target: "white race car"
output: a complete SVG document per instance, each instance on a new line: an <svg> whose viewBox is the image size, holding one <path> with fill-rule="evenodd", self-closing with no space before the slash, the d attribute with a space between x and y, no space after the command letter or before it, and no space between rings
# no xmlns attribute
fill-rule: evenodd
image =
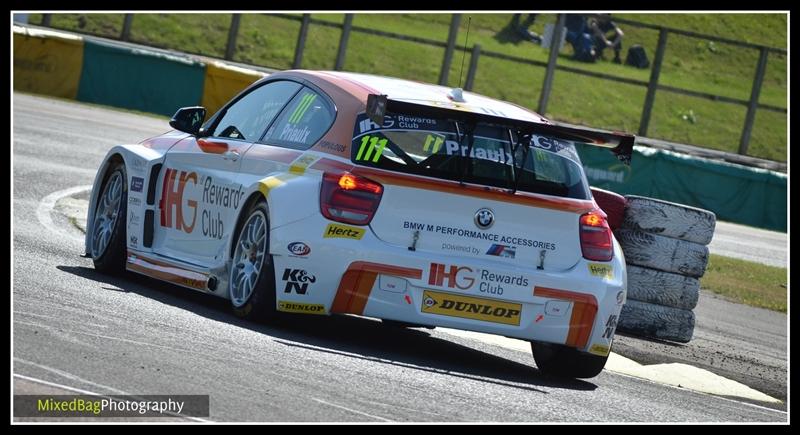
<svg viewBox="0 0 800 435"><path fill-rule="evenodd" d="M127 270L228 299L238 317L266 320L280 312L311 314L352 313L407 326L441 326L530 340L536 364L542 372L571 377L594 377L603 369L611 347L617 319L626 298L625 260L602 211L594 201L574 144L578 142L606 147L628 164L634 136L558 126L522 107L456 89L391 78L348 73L297 70L274 73L248 87L206 122L204 107L181 108L170 122L174 130L134 145L116 145L107 154L95 178L88 215L86 251L99 271L114 273Z"/></svg>

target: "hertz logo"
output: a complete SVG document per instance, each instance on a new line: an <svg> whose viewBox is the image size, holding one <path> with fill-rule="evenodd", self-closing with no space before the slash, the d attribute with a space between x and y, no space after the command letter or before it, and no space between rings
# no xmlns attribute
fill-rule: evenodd
<svg viewBox="0 0 800 435"><path fill-rule="evenodd" d="M365 233L365 229L343 225L337 224L329 224L326 228L323 237L326 238L345 238L359 240L363 237Z"/></svg>
<svg viewBox="0 0 800 435"><path fill-rule="evenodd" d="M429 291L424 291L422 302L421 312L485 321L519 326L521 314L521 304L517 304L487 299L461 296Z"/></svg>
<svg viewBox="0 0 800 435"><path fill-rule="evenodd" d="M588 263L588 269L592 275L600 277L609 279L613 278L613 268L611 265L598 263Z"/></svg>

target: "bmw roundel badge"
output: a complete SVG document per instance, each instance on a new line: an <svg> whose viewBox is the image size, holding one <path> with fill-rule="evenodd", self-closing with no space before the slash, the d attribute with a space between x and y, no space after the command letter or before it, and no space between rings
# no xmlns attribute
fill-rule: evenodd
<svg viewBox="0 0 800 435"><path fill-rule="evenodd" d="M477 227L481 229L488 229L493 225L494 221L494 214L490 209L486 208L481 208L476 212L474 217L474 221Z"/></svg>

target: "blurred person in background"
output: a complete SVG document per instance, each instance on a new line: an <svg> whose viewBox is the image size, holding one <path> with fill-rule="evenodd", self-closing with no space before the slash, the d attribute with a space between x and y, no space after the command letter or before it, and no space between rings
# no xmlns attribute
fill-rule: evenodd
<svg viewBox="0 0 800 435"><path fill-rule="evenodd" d="M595 62L597 57L593 35L585 17L580 14L566 14L565 21L566 37L566 41L572 45L574 52L573 59L584 62Z"/></svg>
<svg viewBox="0 0 800 435"><path fill-rule="evenodd" d="M624 35L622 31L611 19L610 14L598 14L597 16L589 18L588 23L588 27L592 35L593 40L597 57L603 58L603 50L606 48L613 48L615 54L613 62L620 64L621 60L620 54L622 49L622 39Z"/></svg>
<svg viewBox="0 0 800 435"><path fill-rule="evenodd" d="M512 18L512 27L518 31L522 36L522 37L531 41L538 44L541 44L542 38L538 34L528 29L535 21L537 14L528 14L528 16L520 25L520 18L522 14L514 14Z"/></svg>

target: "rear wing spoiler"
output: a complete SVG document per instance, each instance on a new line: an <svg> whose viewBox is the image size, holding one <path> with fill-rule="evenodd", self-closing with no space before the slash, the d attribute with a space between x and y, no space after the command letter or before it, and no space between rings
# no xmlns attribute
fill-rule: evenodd
<svg viewBox="0 0 800 435"><path fill-rule="evenodd" d="M487 113L480 113L468 111L388 99L386 95L369 94L367 101L367 116L378 125L383 125L383 120L386 112L399 113L404 113L463 122L470 124L489 123L516 129L525 134L548 135L609 149L623 164L630 165L635 136L630 134L614 132L613 133L595 129L569 127L560 125L546 124L502 117Z"/></svg>

